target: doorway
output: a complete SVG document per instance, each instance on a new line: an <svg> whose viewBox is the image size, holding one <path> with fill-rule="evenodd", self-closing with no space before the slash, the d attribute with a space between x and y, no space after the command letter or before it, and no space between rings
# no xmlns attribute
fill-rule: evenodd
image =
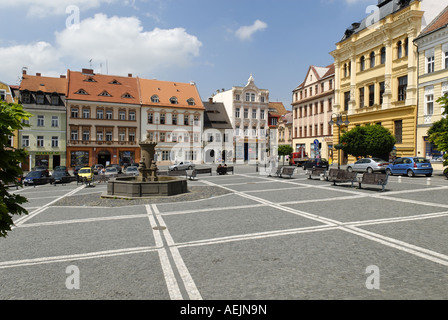
<svg viewBox="0 0 448 320"><path fill-rule="evenodd" d="M111 156L110 152L106 151L101 151L98 153L97 160L97 164L102 164L105 168L107 163L111 164Z"/></svg>
<svg viewBox="0 0 448 320"><path fill-rule="evenodd" d="M61 159L60 155L53 155L53 168L54 168L61 165Z"/></svg>

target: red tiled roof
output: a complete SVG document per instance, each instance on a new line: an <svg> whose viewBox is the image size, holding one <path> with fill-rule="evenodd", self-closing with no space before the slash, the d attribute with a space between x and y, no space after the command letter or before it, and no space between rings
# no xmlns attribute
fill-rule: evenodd
<svg viewBox="0 0 448 320"><path fill-rule="evenodd" d="M129 104L140 104L140 96L137 78L98 74L77 72L68 70L67 76L69 83L67 99L72 100L95 101L102 102ZM88 94L78 94L83 91Z"/></svg>
<svg viewBox="0 0 448 320"><path fill-rule="evenodd" d="M165 81L144 79L139 78L139 83L141 95L141 101L143 105L159 106L163 107L196 109L205 110L205 108L195 84ZM151 98L156 95L159 99L159 103L155 103L151 102ZM173 97L177 98L178 104L172 104L170 100ZM187 100L194 99L195 105L189 105Z"/></svg>
<svg viewBox="0 0 448 320"><path fill-rule="evenodd" d="M424 35L444 27L448 25L448 7L446 7L431 23L421 32L420 36Z"/></svg>
<svg viewBox="0 0 448 320"><path fill-rule="evenodd" d="M270 102L269 104L269 108L272 108L276 109L276 112L270 112L271 115L280 116L285 114L288 112L285 108L282 102Z"/></svg>
<svg viewBox="0 0 448 320"><path fill-rule="evenodd" d="M65 95L67 88L67 78L62 78L48 77L28 75L23 74L21 83L19 87L20 90L28 90L34 92L41 91L45 93L51 93L56 92Z"/></svg>

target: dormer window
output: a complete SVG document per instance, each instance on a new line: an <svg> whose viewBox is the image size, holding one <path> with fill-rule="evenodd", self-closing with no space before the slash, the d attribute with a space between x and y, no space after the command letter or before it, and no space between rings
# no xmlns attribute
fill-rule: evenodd
<svg viewBox="0 0 448 320"><path fill-rule="evenodd" d="M109 83L110 84L121 85L121 83L114 79L114 80Z"/></svg>
<svg viewBox="0 0 448 320"><path fill-rule="evenodd" d="M84 81L89 82L97 82L93 77L89 77Z"/></svg>
<svg viewBox="0 0 448 320"><path fill-rule="evenodd" d="M88 94L85 90L81 89L76 92L74 93L77 94L84 95L88 95Z"/></svg>
<svg viewBox="0 0 448 320"><path fill-rule="evenodd" d="M42 92L38 92L36 95L36 103L39 104L44 104L44 93Z"/></svg>
<svg viewBox="0 0 448 320"><path fill-rule="evenodd" d="M151 102L154 103L159 103L159 97L156 95L155 95L151 97Z"/></svg>
<svg viewBox="0 0 448 320"><path fill-rule="evenodd" d="M128 93L126 93L121 97L124 98L128 98L133 99L134 97Z"/></svg>
<svg viewBox="0 0 448 320"><path fill-rule="evenodd" d="M98 95L101 96L111 97L111 96L107 91L103 91L103 92Z"/></svg>
<svg viewBox="0 0 448 320"><path fill-rule="evenodd" d="M188 105L193 106L195 105L195 100L192 98L191 98L187 100Z"/></svg>
<svg viewBox="0 0 448 320"><path fill-rule="evenodd" d="M178 104L178 99L176 97L172 97L171 99L170 97L170 103L173 104Z"/></svg>

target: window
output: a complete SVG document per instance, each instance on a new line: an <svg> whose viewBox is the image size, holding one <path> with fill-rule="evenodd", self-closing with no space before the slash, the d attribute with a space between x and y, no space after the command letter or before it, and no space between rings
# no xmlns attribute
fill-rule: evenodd
<svg viewBox="0 0 448 320"><path fill-rule="evenodd" d="M425 114L426 115L433 115L434 111L434 96L433 94L429 94L425 96L426 103Z"/></svg>
<svg viewBox="0 0 448 320"><path fill-rule="evenodd" d="M106 110L106 119L108 120L112 120L113 118L113 111L111 110Z"/></svg>
<svg viewBox="0 0 448 320"><path fill-rule="evenodd" d="M57 95L52 95L51 97L51 101L52 105L58 105L59 103L59 96Z"/></svg>
<svg viewBox="0 0 448 320"><path fill-rule="evenodd" d="M125 141L126 133L125 131L119 131L119 141Z"/></svg>
<svg viewBox="0 0 448 320"><path fill-rule="evenodd" d="M90 131L88 130L84 130L83 133L83 141L89 141L90 139Z"/></svg>
<svg viewBox="0 0 448 320"><path fill-rule="evenodd" d="M350 95L350 91L344 93L344 110L347 111L349 110Z"/></svg>
<svg viewBox="0 0 448 320"><path fill-rule="evenodd" d="M166 119L166 115L164 114L160 114L160 124L165 124Z"/></svg>
<svg viewBox="0 0 448 320"><path fill-rule="evenodd" d="M365 91L364 87L360 88L359 89L359 107L362 108L365 106Z"/></svg>
<svg viewBox="0 0 448 320"><path fill-rule="evenodd" d="M151 97L151 102L154 103L159 103L159 97L156 95L155 95Z"/></svg>
<svg viewBox="0 0 448 320"><path fill-rule="evenodd" d="M96 80L94 78L90 77L85 80L83 81L90 82L96 82Z"/></svg>
<svg viewBox="0 0 448 320"><path fill-rule="evenodd" d="M124 111L119 111L119 120L126 120L126 112Z"/></svg>
<svg viewBox="0 0 448 320"><path fill-rule="evenodd" d="M409 50L409 40L407 37L404 44L405 54L405 56L408 56Z"/></svg>
<svg viewBox="0 0 448 320"><path fill-rule="evenodd" d="M309 95L312 96L312 91L313 93L312 88L313 87L310 87L309 90Z"/></svg>
<svg viewBox="0 0 448 320"><path fill-rule="evenodd" d="M170 103L173 104L178 104L178 99L175 97L171 97L170 99Z"/></svg>
<svg viewBox="0 0 448 320"><path fill-rule="evenodd" d="M369 86L369 106L373 106L375 103L375 85L373 84Z"/></svg>
<svg viewBox="0 0 448 320"><path fill-rule="evenodd" d="M330 99L332 98L328 99L328 111L331 112L332 110L332 99Z"/></svg>
<svg viewBox="0 0 448 320"><path fill-rule="evenodd" d="M122 98L126 98L133 99L134 98L131 94L127 93L125 93L122 97Z"/></svg>
<svg viewBox="0 0 448 320"><path fill-rule="evenodd" d="M325 85L323 82L321 85L321 92L322 94L325 90Z"/></svg>
<svg viewBox="0 0 448 320"><path fill-rule="evenodd" d="M398 100L400 101L404 101L406 100L407 82L407 76L402 77L398 78L399 85L398 88Z"/></svg>
<svg viewBox="0 0 448 320"><path fill-rule="evenodd" d="M344 64L343 71L344 73L344 77L348 77L348 71L347 64Z"/></svg>
<svg viewBox="0 0 448 320"><path fill-rule="evenodd" d="M37 136L37 147L44 147L44 137L42 136Z"/></svg>
<svg viewBox="0 0 448 320"><path fill-rule="evenodd" d="M333 81L331 80L329 80L329 90L332 90L333 88Z"/></svg>
<svg viewBox="0 0 448 320"><path fill-rule="evenodd" d="M136 120L135 113L134 111L130 111L129 114L129 119L130 121L134 121Z"/></svg>
<svg viewBox="0 0 448 320"><path fill-rule="evenodd" d="M160 142L165 142L166 140L166 133L165 132L161 132L160 135Z"/></svg>
<svg viewBox="0 0 448 320"><path fill-rule="evenodd" d="M25 136L22 136L22 147L29 147L29 136L25 135L27 136L23 135Z"/></svg>
<svg viewBox="0 0 448 320"><path fill-rule="evenodd" d="M44 104L44 94L42 93L37 93L36 96L36 103L39 104Z"/></svg>
<svg viewBox="0 0 448 320"><path fill-rule="evenodd" d="M394 122L395 133L395 137L397 141L397 143L402 143L402 120L398 120Z"/></svg>
<svg viewBox="0 0 448 320"><path fill-rule="evenodd" d="M235 116L236 118L240 118L240 110L238 107L235 112Z"/></svg>
<svg viewBox="0 0 448 320"><path fill-rule="evenodd" d="M249 115L248 117L249 112L248 109L244 109L244 118L247 119L248 119Z"/></svg>
<svg viewBox="0 0 448 320"><path fill-rule="evenodd" d="M381 64L385 64L386 62L386 49L384 46L381 50Z"/></svg>
<svg viewBox="0 0 448 320"><path fill-rule="evenodd" d="M400 40L397 44L397 58L399 59L403 57L402 43Z"/></svg>
<svg viewBox="0 0 448 320"><path fill-rule="evenodd" d="M375 66L375 52L371 52L370 55L370 68L374 68Z"/></svg>
<svg viewBox="0 0 448 320"><path fill-rule="evenodd" d="M107 131L106 134L106 141L112 141L113 137L113 133L111 131Z"/></svg>
<svg viewBox="0 0 448 320"><path fill-rule="evenodd" d="M320 113L324 113L324 101L321 101L320 104Z"/></svg>
<svg viewBox="0 0 448 320"><path fill-rule="evenodd" d="M104 111L101 109L97 109L97 119L103 119L104 117Z"/></svg>
<svg viewBox="0 0 448 320"><path fill-rule="evenodd" d="M255 95L253 92L251 95L251 102L255 102Z"/></svg>
<svg viewBox="0 0 448 320"><path fill-rule="evenodd" d="M260 100L261 98L261 103L265 103L265 98L266 97L262 96L261 96Z"/></svg>
<svg viewBox="0 0 448 320"><path fill-rule="evenodd" d="M6 101L6 91L4 90L0 90L0 100L2 101Z"/></svg>
<svg viewBox="0 0 448 320"><path fill-rule="evenodd" d="M38 115L37 122L37 126L42 127L44 126L44 116L42 115Z"/></svg>
<svg viewBox="0 0 448 320"><path fill-rule="evenodd" d="M103 92L98 95L100 96L111 97L111 96L107 91L103 91Z"/></svg>
<svg viewBox="0 0 448 320"><path fill-rule="evenodd" d="M52 147L55 148L59 147L59 138L56 136L52 136Z"/></svg>
<svg viewBox="0 0 448 320"><path fill-rule="evenodd" d="M236 101L240 101L241 99L239 94L236 94L235 99Z"/></svg>
<svg viewBox="0 0 448 320"><path fill-rule="evenodd" d="M265 110L260 110L260 119L264 120L265 118Z"/></svg>
<svg viewBox="0 0 448 320"><path fill-rule="evenodd" d="M447 44L443 46L443 52L442 54L444 62L444 69L448 69L448 44Z"/></svg>
<svg viewBox="0 0 448 320"><path fill-rule="evenodd" d="M86 119L90 118L90 110L88 109L83 109L83 118Z"/></svg>
<svg viewBox="0 0 448 320"><path fill-rule="evenodd" d="M173 125L177 125L177 114L173 114L172 117L172 123Z"/></svg>
<svg viewBox="0 0 448 320"><path fill-rule="evenodd" d="M244 126L244 133L243 131L244 136L248 136L249 135L248 128L247 126Z"/></svg>
<svg viewBox="0 0 448 320"><path fill-rule="evenodd" d="M429 57L427 57L427 73L432 73L434 72L435 64L435 57L433 56Z"/></svg>
<svg viewBox="0 0 448 320"><path fill-rule="evenodd" d="M360 60L360 70L363 71L365 70L365 58L363 55Z"/></svg>
<svg viewBox="0 0 448 320"><path fill-rule="evenodd" d="M250 100L250 93L246 93L246 102L249 102Z"/></svg>
<svg viewBox="0 0 448 320"><path fill-rule="evenodd" d="M199 126L199 117L200 116L196 115L194 117L194 126Z"/></svg>
<svg viewBox="0 0 448 320"><path fill-rule="evenodd" d="M194 106L195 104L195 100L192 98L191 98L187 100L188 105Z"/></svg>
<svg viewBox="0 0 448 320"><path fill-rule="evenodd" d="M71 140L78 140L78 130L71 130Z"/></svg>
<svg viewBox="0 0 448 320"><path fill-rule="evenodd" d="M184 119L183 123L184 121L184 125L188 126L189 124L189 116L188 115L184 115Z"/></svg>
<svg viewBox="0 0 448 320"><path fill-rule="evenodd" d="M135 142L135 133L136 132L132 131L130 132L129 133L129 141L131 142Z"/></svg>
<svg viewBox="0 0 448 320"><path fill-rule="evenodd" d="M153 124L153 119L154 121L153 117L153 113L148 113L148 124Z"/></svg>
<svg viewBox="0 0 448 320"><path fill-rule="evenodd" d="M381 82L379 83L380 91L380 105L384 104L383 103L383 97L385 90L385 82Z"/></svg>
<svg viewBox="0 0 448 320"><path fill-rule="evenodd" d="M177 133L172 133L171 138L172 138L172 142L177 142Z"/></svg>
<svg viewBox="0 0 448 320"><path fill-rule="evenodd" d="M52 116L52 127L59 127L59 117L57 116Z"/></svg>
<svg viewBox="0 0 448 320"><path fill-rule="evenodd" d="M78 108L72 108L71 111L71 117L74 118L78 118L78 110L79 112Z"/></svg>
<svg viewBox="0 0 448 320"><path fill-rule="evenodd" d="M97 131L97 141L103 141L103 131Z"/></svg>
<svg viewBox="0 0 448 320"><path fill-rule="evenodd" d="M88 94L85 90L81 89L76 92L74 93L77 94L84 95L88 95Z"/></svg>
<svg viewBox="0 0 448 320"><path fill-rule="evenodd" d="M258 110L254 109L252 111L252 118L255 119L257 118L257 111Z"/></svg>

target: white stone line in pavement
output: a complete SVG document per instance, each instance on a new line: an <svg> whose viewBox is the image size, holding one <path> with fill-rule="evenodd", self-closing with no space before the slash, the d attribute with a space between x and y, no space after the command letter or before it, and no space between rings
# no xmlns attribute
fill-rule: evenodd
<svg viewBox="0 0 448 320"><path fill-rule="evenodd" d="M62 196L50 202L45 205L34 211L28 215L20 218L15 221L15 225L10 229L14 229L14 228L19 226L47 209L54 203L64 198L72 195L81 190L85 187L83 184L82 186L77 188Z"/></svg>
<svg viewBox="0 0 448 320"><path fill-rule="evenodd" d="M89 218L79 219L63 220L47 222L33 223L23 224L19 227L22 228L29 228L47 226L62 225L67 224L84 223L104 221L121 220L141 218L144 218L148 216L145 214L137 214L135 215L131 215L111 216L105 217Z"/></svg>
<svg viewBox="0 0 448 320"><path fill-rule="evenodd" d="M48 199L52 199L60 197L57 195L55 196L40 197L36 198L27 198L27 200L35 200Z"/></svg>
<svg viewBox="0 0 448 320"><path fill-rule="evenodd" d="M89 253L48 257L10 261L0 262L0 269L35 265L53 263L90 259L103 258L126 255L135 254L139 254L143 253L154 252L159 249L155 247L141 247L139 248L132 248L113 250L104 251Z"/></svg>
<svg viewBox="0 0 448 320"><path fill-rule="evenodd" d="M149 220L153 233L157 247L159 247L158 252L161 265L170 298L173 300L183 300L181 292L172 267L168 257L167 251L164 247L162 238L160 230L153 229L158 226L154 215L149 205L146 205L147 216Z"/></svg>
<svg viewBox="0 0 448 320"><path fill-rule="evenodd" d="M175 247L173 247L174 242L168 229L164 229L162 233L170 249L171 254L184 285L185 288L191 300L202 300L202 297L193 279L180 254L179 250ZM162 217L160 216L156 205L152 203L152 208L154 213L155 219L158 220L161 226L166 226L166 225Z"/></svg>
<svg viewBox="0 0 448 320"><path fill-rule="evenodd" d="M241 191L239 192L246 193L255 193L268 192L279 191L288 190L292 190L289 188L277 188L275 189L271 189L259 190L255 190ZM308 187L296 187L298 188L294 188L294 190L299 189L305 189Z"/></svg>
<svg viewBox="0 0 448 320"><path fill-rule="evenodd" d="M407 199L397 198L386 196L381 196L383 197L376 196L378 198L394 201L401 202L416 204L420 205L437 207L444 208L448 208L448 204L443 204L430 202ZM371 196L374 197L376 197L375 196Z"/></svg>
<svg viewBox="0 0 448 320"><path fill-rule="evenodd" d="M448 211L443 212L434 213L426 214L422 214L405 217L398 217L366 220L353 221L342 224L345 226L352 226L357 227L361 226L374 225L389 223L404 222L409 221L413 221L446 217L448 216Z"/></svg>
<svg viewBox="0 0 448 320"><path fill-rule="evenodd" d="M199 209L184 210L178 211L172 211L168 212L158 213L158 215L163 216L177 215L195 213L205 212L214 211L218 211L235 210L253 208L259 207L263 207L268 206L265 204L257 204L253 205L244 205L238 206L222 207L218 207Z"/></svg>
<svg viewBox="0 0 448 320"><path fill-rule="evenodd" d="M288 205L300 204L318 202L341 201L351 200L364 198L369 197L367 194L365 195L356 195L346 196L336 197L321 199L300 200L295 201L291 201L276 203L283 206Z"/></svg>
<svg viewBox="0 0 448 320"><path fill-rule="evenodd" d="M254 184L263 184L272 183L272 181L268 181L254 182L248 183L247 181L245 182L239 183L225 184L221 184L218 186L235 186L251 184L253 185Z"/></svg>
<svg viewBox="0 0 448 320"><path fill-rule="evenodd" d="M443 265L448 267L448 256L429 250L401 241L387 237L352 226L346 226L344 223L316 215L312 215L308 213L297 210L289 211L304 217L310 216L308 218L325 223L334 223L338 226L340 230L355 234L362 237L394 248L417 256ZM286 208L282 207L277 204L272 203L272 207L287 211ZM266 200L258 198L262 203L266 203ZM255 196L250 196L254 200L258 199ZM233 191L238 194L240 192ZM209 184L212 185L211 181ZM224 187L226 189L230 189L225 187Z"/></svg>

